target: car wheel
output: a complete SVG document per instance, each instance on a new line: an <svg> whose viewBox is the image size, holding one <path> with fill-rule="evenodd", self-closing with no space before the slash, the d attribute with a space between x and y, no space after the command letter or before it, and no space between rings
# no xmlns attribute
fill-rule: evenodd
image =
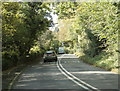
<svg viewBox="0 0 120 91"><path fill-rule="evenodd" d="M44 63L48 61L44 60Z"/></svg>
<svg viewBox="0 0 120 91"><path fill-rule="evenodd" d="M56 57L55 61L57 62L58 59Z"/></svg>

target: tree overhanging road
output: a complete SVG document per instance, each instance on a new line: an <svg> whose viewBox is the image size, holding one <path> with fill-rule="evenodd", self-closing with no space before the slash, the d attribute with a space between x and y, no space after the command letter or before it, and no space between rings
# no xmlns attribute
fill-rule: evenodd
<svg viewBox="0 0 120 91"><path fill-rule="evenodd" d="M21 75L19 79L14 86L13 89L74 89L78 90L78 89L91 91L95 91L103 89L110 89L117 90L118 88L118 74L117 74L95 67L92 66L82 62L83 61L79 61L79 59L73 54L64 54L58 56L59 60L57 63L52 62L50 63L46 63L34 65L25 70L22 75Z"/></svg>

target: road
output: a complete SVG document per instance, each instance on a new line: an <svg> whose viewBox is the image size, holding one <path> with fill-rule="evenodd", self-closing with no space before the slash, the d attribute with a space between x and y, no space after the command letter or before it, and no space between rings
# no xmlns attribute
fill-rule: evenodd
<svg viewBox="0 0 120 91"><path fill-rule="evenodd" d="M27 68L19 78L19 79L14 86L13 89L61 89L67 91L68 91L68 89L72 91L78 91L76 90L83 91L81 90L88 91L101 91L108 89L106 90L116 91L118 91L114 89L118 89L118 74L108 71L106 71L103 69L84 63L77 58L74 54L65 54L57 56L59 60L57 63L53 62L49 63L44 63L42 64L40 63Z"/></svg>

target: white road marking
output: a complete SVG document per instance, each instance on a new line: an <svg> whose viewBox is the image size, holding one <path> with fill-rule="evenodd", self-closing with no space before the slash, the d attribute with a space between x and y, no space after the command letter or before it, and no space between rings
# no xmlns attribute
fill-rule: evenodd
<svg viewBox="0 0 120 91"><path fill-rule="evenodd" d="M89 90L89 89L81 84L80 84L72 78L69 76L63 71L62 71L58 65L58 62L57 65L58 68L61 72L62 73L69 79L71 80L78 85L87 90Z"/></svg>
<svg viewBox="0 0 120 91"><path fill-rule="evenodd" d="M61 71L61 73L63 73L66 77L73 81L72 81L83 88L87 90L91 91L88 87L89 87L96 90L96 91L101 91L96 88L86 83L78 78L76 77L65 69L61 64L60 62L62 58L64 55L61 56L60 59L58 60L58 62L57 62L57 67L58 67L58 69ZM86 86L83 85L82 84L85 84ZM76 80L80 81L78 82ZM69 74L68 76L67 74ZM80 83L82 83L81 85ZM76 80L73 79L76 79ZM60 65L60 67L59 66ZM62 67L60 68L60 67ZM63 68L61 69L61 68ZM63 71L63 70L65 70ZM64 71L66 71L64 72ZM65 73L65 72L67 72ZM68 73L66 74L66 73ZM70 77L70 76L72 76ZM79 82L81 82L79 83ZM59 64L58 63L59 63ZM70 75L70 76L69 75ZM86 87L87 86L87 87Z"/></svg>

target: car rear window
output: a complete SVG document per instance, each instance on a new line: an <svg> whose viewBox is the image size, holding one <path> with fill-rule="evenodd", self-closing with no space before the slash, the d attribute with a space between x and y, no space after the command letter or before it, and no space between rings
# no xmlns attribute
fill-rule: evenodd
<svg viewBox="0 0 120 91"><path fill-rule="evenodd" d="M46 54L53 54L53 51L47 51Z"/></svg>

